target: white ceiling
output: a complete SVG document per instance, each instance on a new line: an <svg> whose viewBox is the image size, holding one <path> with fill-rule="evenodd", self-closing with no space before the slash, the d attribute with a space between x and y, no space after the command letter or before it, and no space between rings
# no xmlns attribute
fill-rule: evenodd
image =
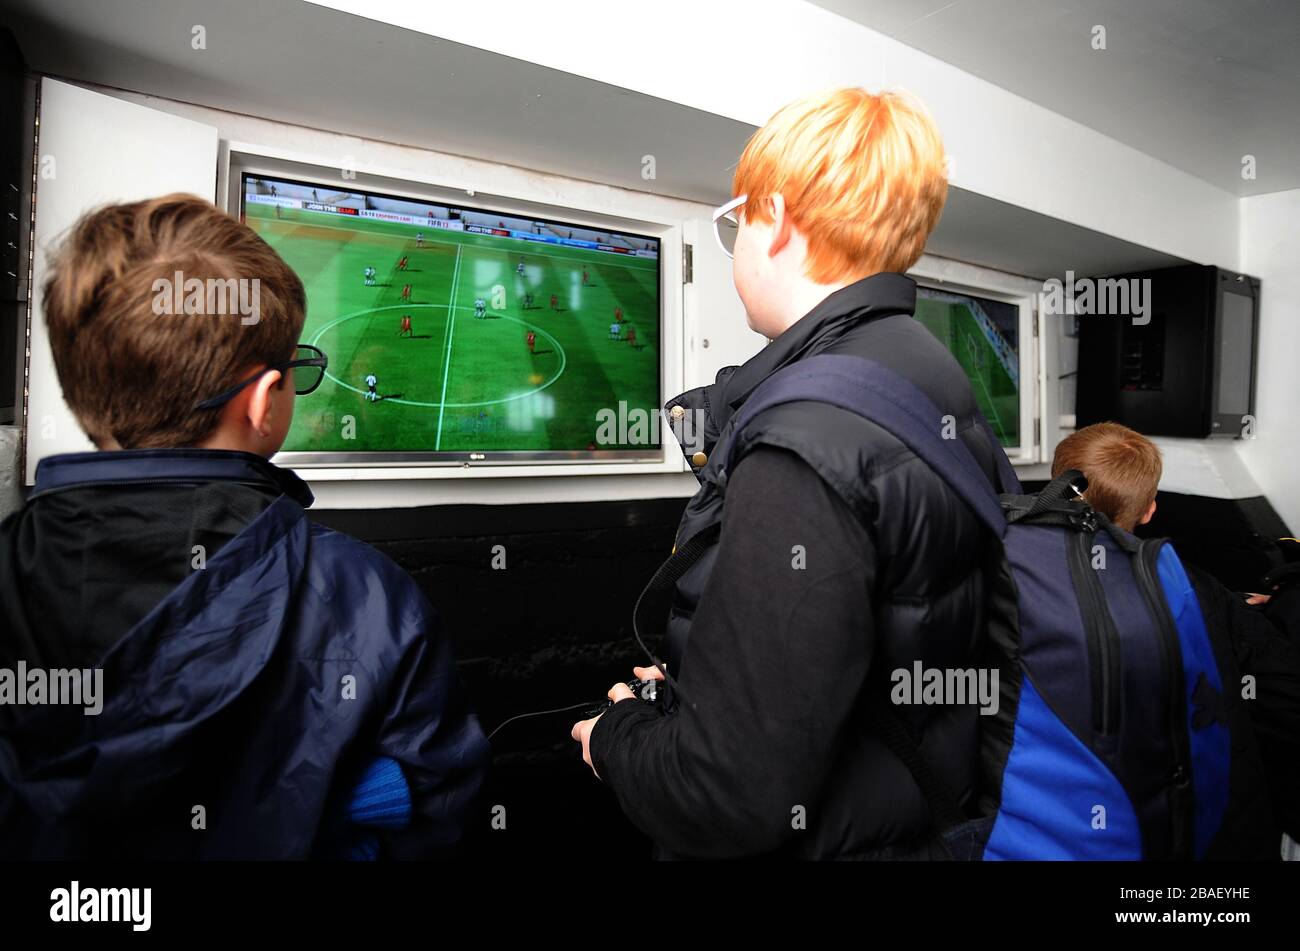
<svg viewBox="0 0 1300 951"><path fill-rule="evenodd" d="M0 23L11 25L32 70L56 76L345 134L475 157L547 172L714 204L730 198L731 171L753 127L733 120L505 56L293 0L0 0ZM1177 263L1171 256L954 187L940 224L927 247L933 253L1038 278L1070 267L1080 273L1112 272ZM191 49L191 28L198 23L206 28L207 49ZM657 178L647 181L641 176L643 155L655 154Z"/></svg>
<svg viewBox="0 0 1300 951"><path fill-rule="evenodd" d="M1300 0L812 0L815 4L889 36L1240 196L1300 188ZM1255 155L1257 179L1242 180L1244 155ZM1105 27L1106 50L1092 49L1093 27Z"/></svg>
<svg viewBox="0 0 1300 951"><path fill-rule="evenodd" d="M49 74L311 127L484 159L708 202L729 185L731 168L753 128L742 123L497 54L292 0L0 0L0 23L9 20L31 69ZM642 179L642 155L656 154L656 180ZM205 27L206 49L191 48L191 30L195 24ZM661 153L665 128L674 130L672 159Z"/></svg>

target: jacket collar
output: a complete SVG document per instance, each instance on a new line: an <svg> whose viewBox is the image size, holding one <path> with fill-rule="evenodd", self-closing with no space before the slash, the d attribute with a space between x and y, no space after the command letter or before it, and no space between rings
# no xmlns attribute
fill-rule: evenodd
<svg viewBox="0 0 1300 951"><path fill-rule="evenodd" d="M275 466L262 457L246 452L205 449L144 449L139 450L100 451L65 454L45 458L38 463L34 487L30 498L74 488L129 484L192 484L215 481L227 481L272 486L307 509L315 500L307 484L291 471Z"/></svg>

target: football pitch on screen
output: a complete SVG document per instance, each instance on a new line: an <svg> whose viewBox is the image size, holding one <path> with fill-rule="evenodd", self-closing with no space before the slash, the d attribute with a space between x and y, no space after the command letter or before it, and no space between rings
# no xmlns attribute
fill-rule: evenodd
<svg viewBox="0 0 1300 951"><path fill-rule="evenodd" d="M978 404L1003 446L1016 446L1019 442L1019 395L1015 382L999 360L993 345L987 340L976 318L965 304L918 299L916 316L941 342L945 343L968 375Z"/></svg>
<svg viewBox="0 0 1300 951"><path fill-rule="evenodd" d="M285 451L532 451L630 448L596 443L600 409L659 410L659 326L657 261L601 251L385 222L308 211L249 204L245 219L303 279L309 307L301 340L326 352L330 365L318 391L298 398ZM617 309L622 315L617 339L610 333ZM367 284L366 268L376 269L372 285Z"/></svg>

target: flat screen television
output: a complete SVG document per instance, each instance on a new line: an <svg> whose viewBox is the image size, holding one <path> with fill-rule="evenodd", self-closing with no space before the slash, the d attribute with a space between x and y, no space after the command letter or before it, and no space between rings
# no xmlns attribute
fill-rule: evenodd
<svg viewBox="0 0 1300 951"><path fill-rule="evenodd" d="M291 466L617 462L662 459L660 427L627 426L628 416L657 416L661 402L660 240L654 236L620 233L562 221L242 172L240 192L241 217L288 262L305 283L308 305L302 341L324 351L330 364L318 390L297 400L293 424L277 461Z"/></svg>
<svg viewBox="0 0 1300 951"><path fill-rule="evenodd" d="M1019 349L1022 306L1017 303L955 290L918 285L917 292L916 318L944 343L966 372L977 402L1005 450L1022 445L1021 421L1022 410Z"/></svg>

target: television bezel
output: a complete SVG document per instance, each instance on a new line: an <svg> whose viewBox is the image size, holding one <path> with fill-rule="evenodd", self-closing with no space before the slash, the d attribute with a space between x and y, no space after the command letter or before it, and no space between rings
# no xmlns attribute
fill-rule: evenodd
<svg viewBox="0 0 1300 951"><path fill-rule="evenodd" d="M681 285L682 221L673 218L641 213L612 214L559 205L495 188L490 192L454 184L455 175L440 176L440 182L421 181L391 170L357 165L342 170L299 155L232 142L224 170L227 212L243 218L245 178L277 180L460 208L483 213L508 215L578 228L593 229L658 241L659 326L658 391L660 403L682 389L683 362L680 357ZM631 449L440 451L330 451L300 450L282 451L273 457L274 463L308 471L312 480L492 475L542 476L549 475L677 473L687 467L665 425L660 427L658 444Z"/></svg>

